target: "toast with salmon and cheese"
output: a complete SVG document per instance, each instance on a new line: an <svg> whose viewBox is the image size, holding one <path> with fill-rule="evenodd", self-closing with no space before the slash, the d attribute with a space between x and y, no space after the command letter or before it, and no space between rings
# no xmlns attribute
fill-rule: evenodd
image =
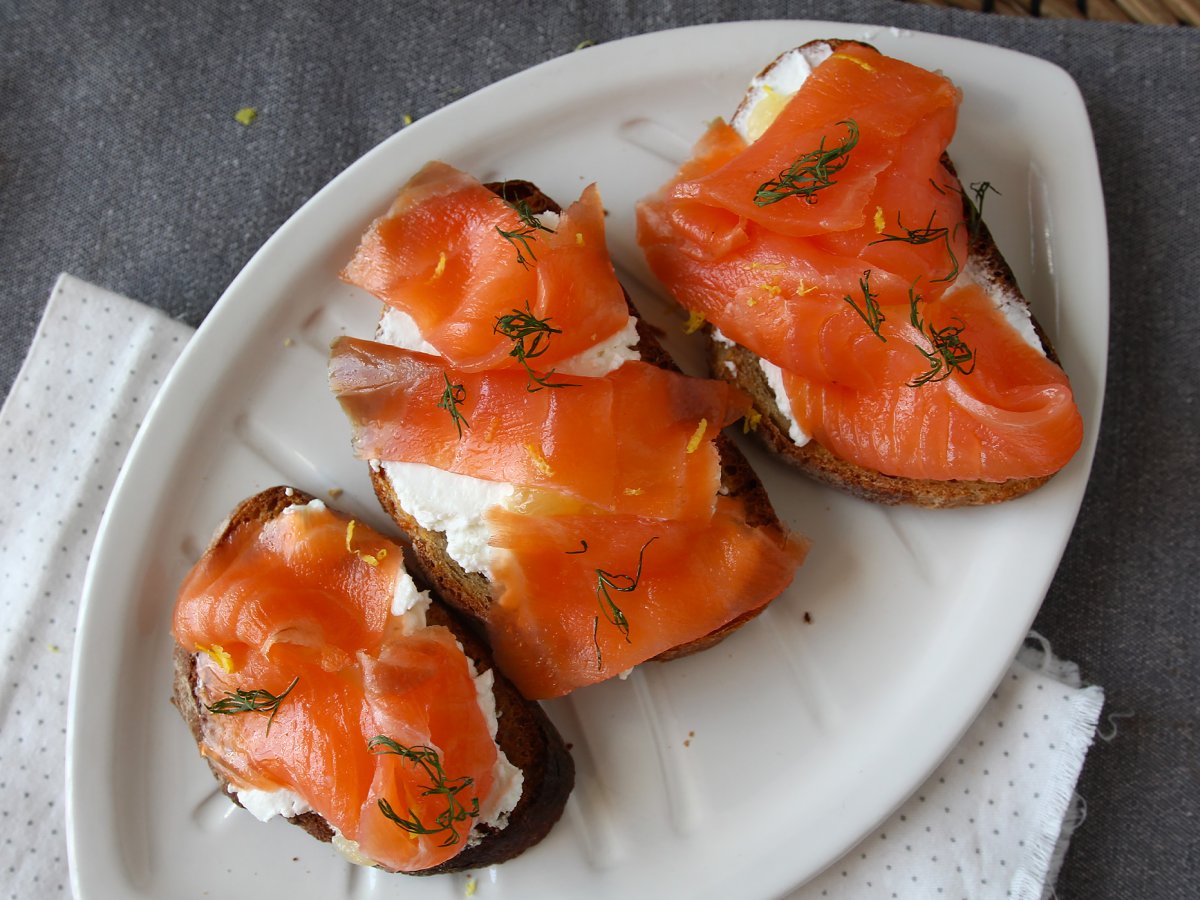
<svg viewBox="0 0 1200 900"><path fill-rule="evenodd" d="M564 210L526 181L485 184L436 161L409 180L388 212L369 228L343 276L387 303L374 342L344 337L335 342L330 364L331 386L352 424L354 452L369 461L379 502L412 538L417 557L446 600L482 625L500 666L528 698L543 699L624 673L648 659L667 659L709 647L756 615L789 584L806 548L779 523L764 489L723 429L750 411L751 401L741 390L720 381L683 376L632 310L606 252L603 208L594 185Z"/></svg>
<svg viewBox="0 0 1200 900"><path fill-rule="evenodd" d="M542 839L561 815L574 781L574 765L559 734L537 704L525 700L492 663L488 650L455 615L419 589L405 570L403 549L363 524L336 513L299 489L276 487L241 502L183 583L174 611L175 675L173 699L217 780L237 804L264 820L280 814L359 864L422 875L478 868L509 860Z"/></svg>
<svg viewBox="0 0 1200 900"><path fill-rule="evenodd" d="M993 503L1021 495L1043 484L1070 460L1082 441L1082 424L1068 381L979 212L990 184L962 186L945 151L955 131L960 92L948 79L849 40L815 41L782 55L756 78L730 123L714 120L674 179L638 206L638 240L654 273L709 338L712 373L749 391L762 418L757 431L769 448L817 479L875 501L941 507Z"/></svg>

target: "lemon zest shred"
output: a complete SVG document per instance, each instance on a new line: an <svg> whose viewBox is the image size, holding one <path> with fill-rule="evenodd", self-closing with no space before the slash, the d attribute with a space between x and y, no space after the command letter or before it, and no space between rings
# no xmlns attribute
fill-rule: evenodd
<svg viewBox="0 0 1200 900"><path fill-rule="evenodd" d="M810 293L816 289L816 285L805 286L803 279L801 279L796 290L796 295L802 297Z"/></svg>
<svg viewBox="0 0 1200 900"><path fill-rule="evenodd" d="M744 434L756 430L762 418L762 414L753 408L744 416L742 429Z"/></svg>
<svg viewBox="0 0 1200 900"><path fill-rule="evenodd" d="M575 232L575 239L578 246L584 246L585 244L584 236L582 232Z"/></svg>
<svg viewBox="0 0 1200 900"><path fill-rule="evenodd" d="M352 541L354 532L357 524L356 520L352 519L347 524L345 543L347 551L352 553L369 566L373 567L377 567L381 560L387 557L387 548L381 548L373 554L368 554L352 547Z"/></svg>
<svg viewBox="0 0 1200 900"><path fill-rule="evenodd" d="M838 58L846 60L859 66L868 72L874 73L876 71L875 67L865 61L844 53L834 53L832 58Z"/></svg>
<svg viewBox="0 0 1200 900"><path fill-rule="evenodd" d="M412 124L414 120L411 114L404 114L402 118L402 126L408 126Z"/></svg>
<svg viewBox="0 0 1200 900"><path fill-rule="evenodd" d="M495 417L489 420L488 429L483 436L483 440L487 442L494 440L500 425L499 417Z"/></svg>
<svg viewBox="0 0 1200 900"><path fill-rule="evenodd" d="M258 115L258 110L254 107L242 107L234 115L235 120L243 126L250 126L256 119Z"/></svg>
<svg viewBox="0 0 1200 900"><path fill-rule="evenodd" d="M883 209L881 206L877 206L874 216L874 226L876 233L882 233L886 227L886 222Z"/></svg>
<svg viewBox="0 0 1200 900"><path fill-rule="evenodd" d="M477 881L474 876L470 876L467 880L465 888L465 896L470 897L475 895L477 887Z"/></svg>
<svg viewBox="0 0 1200 900"><path fill-rule="evenodd" d="M231 655L219 644L215 644L208 646L197 644L195 646L196 651L204 653L212 659L225 673L229 674L235 671L235 666Z"/></svg>
<svg viewBox="0 0 1200 900"><path fill-rule="evenodd" d="M438 262L435 267L434 271L427 283L431 283L441 277L444 273L446 267L447 259L445 252L440 252Z"/></svg>
<svg viewBox="0 0 1200 900"><path fill-rule="evenodd" d="M525 444L524 448L529 456L532 463L541 473L547 477L552 477L554 473L552 468L542 453L540 449L532 444Z"/></svg>
<svg viewBox="0 0 1200 900"><path fill-rule="evenodd" d="M701 418L695 431L689 440L686 449L686 454L693 454L702 442L707 429L708 424L706 418Z"/></svg>
<svg viewBox="0 0 1200 900"><path fill-rule="evenodd" d="M639 496L644 493L644 489L640 488L624 488L624 494L628 496Z"/></svg>
<svg viewBox="0 0 1200 900"><path fill-rule="evenodd" d="M689 311L688 319L684 325L684 334L691 334L697 331L704 325L706 318L703 313L695 311Z"/></svg>

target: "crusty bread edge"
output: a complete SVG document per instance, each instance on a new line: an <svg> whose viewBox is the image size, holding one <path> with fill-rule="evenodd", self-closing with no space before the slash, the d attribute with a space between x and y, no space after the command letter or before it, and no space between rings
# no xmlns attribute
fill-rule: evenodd
<svg viewBox="0 0 1200 900"><path fill-rule="evenodd" d="M503 829L480 829L481 839L438 867L405 874L430 875L470 870L498 864L518 855L542 840L561 816L574 782L574 762L559 733L539 705L525 699L502 673L494 668L489 650L458 616L435 600L427 612L427 622L450 628L479 673L492 669L494 678L493 689L498 720L497 742L511 763L523 772L522 794ZM276 516L289 506L307 504L313 497L297 488L273 487L243 501L219 529L209 549L234 539L239 529ZM173 653L174 676L172 699L199 747L202 743L204 718L207 714L196 694L196 653L176 644ZM330 843L334 831L317 812L307 812L287 820L319 840ZM237 805L236 795L229 792L227 779L209 761L209 766L222 791Z"/></svg>
<svg viewBox="0 0 1200 900"><path fill-rule="evenodd" d="M758 361L758 355L743 347L714 340L711 325L703 329L708 341L708 358L713 375L738 385L754 398L756 408L762 417L755 431L761 442L775 454L810 477L867 500L888 505L910 504L930 508L948 508L999 503L1024 495L1046 483L1053 475L999 482L919 479L888 475L844 460L815 440L799 446L791 439L789 419L780 409ZM1029 308L1011 270L983 221L979 223L969 245L969 259L988 285L1002 289ZM1058 358L1039 322L1032 322L1048 358L1059 365ZM832 39L812 41L798 49L824 44L836 51L839 46L861 42ZM948 157L943 156L943 162L953 175L955 170ZM760 77L769 71L774 62L760 72ZM964 195L964 207L970 202Z"/></svg>

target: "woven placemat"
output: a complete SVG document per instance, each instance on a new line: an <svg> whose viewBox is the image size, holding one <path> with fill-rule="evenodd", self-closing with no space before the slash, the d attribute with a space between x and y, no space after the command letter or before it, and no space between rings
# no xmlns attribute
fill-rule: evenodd
<svg viewBox="0 0 1200 900"><path fill-rule="evenodd" d="M1055 18L1068 18L1164 25L1200 25L1200 0L911 0L935 6L944 6L1004 15Z"/></svg>

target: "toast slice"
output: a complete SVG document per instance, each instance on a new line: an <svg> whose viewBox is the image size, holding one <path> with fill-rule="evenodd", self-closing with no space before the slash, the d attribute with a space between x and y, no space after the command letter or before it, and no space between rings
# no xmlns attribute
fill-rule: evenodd
<svg viewBox="0 0 1200 900"><path fill-rule="evenodd" d="M561 815L574 782L574 763L560 735L539 705L526 700L493 664L488 650L459 617L435 600L426 611L426 624L449 628L480 676L489 670L493 673L492 692L497 720L496 745L523 776L520 798L507 816L507 824L499 828L477 823L464 849L441 865L406 874L429 875L468 870L498 864L518 855L543 839ZM243 501L219 529L208 550L234 541L240 533L281 515L289 506L301 506L315 499L297 488L273 487ZM198 744L202 746L206 720L213 715L198 696L197 665L203 654L176 644L174 651L174 676L172 700ZM287 819L319 840L331 843L335 831L320 814L311 810ZM242 805L225 775L206 753L212 773L234 804Z"/></svg>
<svg viewBox="0 0 1200 900"><path fill-rule="evenodd" d="M799 435L788 404L782 404L758 354L724 337L708 322L703 327L712 374L741 387L751 395L762 418L756 430L759 439L771 451L812 478L868 500L884 504L911 504L932 508L990 504L1017 498L1045 484L1054 473L999 481L926 479L885 473L842 458L818 440ZM998 310L1014 321L1030 343L1037 342L1043 355L1061 369L1057 356L1042 326L1034 318L1009 266L965 190L962 195L964 218L974 224L969 233L968 261L963 270L974 282L981 285ZM831 39L811 42L781 55L755 78L731 119L732 127L751 144L761 135L782 109L781 99L795 91L811 69L841 49L859 42ZM951 176L956 176L950 159L943 153L941 162Z"/></svg>
<svg viewBox="0 0 1200 900"><path fill-rule="evenodd" d="M418 516L404 506L385 466L372 465L371 479L380 504L411 539L418 564L446 602L478 624L484 622L493 603L493 586L482 572L468 570L451 555L445 532L422 524ZM744 504L746 524L753 528L773 528L786 535L762 484L733 440L720 433L716 440L720 461L722 495L735 498ZM530 182L514 180L487 184L487 188L510 204L518 204L532 215L561 214L561 207ZM759 614L769 600L744 612L705 634L656 654L653 659L665 661L700 651L716 644ZM650 328L636 317L636 311L625 292L625 302L636 323L637 332L636 351L639 359L671 372L679 370ZM389 308L385 306L377 333L377 339L387 340Z"/></svg>

